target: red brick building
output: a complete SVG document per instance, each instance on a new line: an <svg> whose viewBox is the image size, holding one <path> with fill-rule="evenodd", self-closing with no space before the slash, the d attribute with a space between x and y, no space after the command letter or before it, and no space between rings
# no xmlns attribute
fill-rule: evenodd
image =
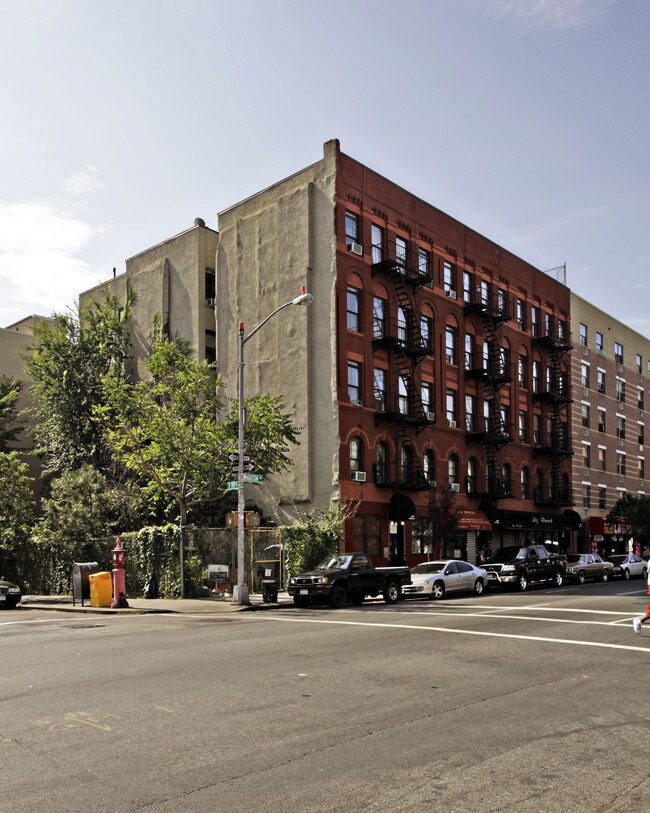
<svg viewBox="0 0 650 813"><path fill-rule="evenodd" d="M481 560L489 548L524 541L551 541L564 551L580 520L572 509L571 479L569 290L560 282L341 152L337 156L335 216L337 285L337 381L340 416L340 497L360 504L346 534L347 549L363 549L385 560L414 563L429 553ZM445 529L444 506L450 502L455 519ZM446 544L441 546L441 530L445 530Z"/></svg>

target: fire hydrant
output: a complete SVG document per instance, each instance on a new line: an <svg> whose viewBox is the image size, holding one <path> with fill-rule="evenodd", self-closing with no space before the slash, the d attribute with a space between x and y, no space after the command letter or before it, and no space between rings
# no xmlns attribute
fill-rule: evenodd
<svg viewBox="0 0 650 813"><path fill-rule="evenodd" d="M113 569L113 596L111 606L113 608L128 608L129 606L126 598L125 575L125 552L122 546L120 538L117 538L115 548L111 550Z"/></svg>

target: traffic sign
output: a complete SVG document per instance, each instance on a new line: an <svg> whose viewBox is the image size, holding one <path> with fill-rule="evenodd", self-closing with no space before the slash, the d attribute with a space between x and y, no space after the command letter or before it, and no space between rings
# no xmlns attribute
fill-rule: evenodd
<svg viewBox="0 0 650 813"><path fill-rule="evenodd" d="M227 484L227 490L238 490L239 485L238 481L229 481Z"/></svg>
<svg viewBox="0 0 650 813"><path fill-rule="evenodd" d="M260 483L264 482L264 476L260 474L244 474L244 481L248 483Z"/></svg>
<svg viewBox="0 0 650 813"><path fill-rule="evenodd" d="M245 462L243 466L243 471L248 472L252 471L254 467L254 462ZM232 474L237 474L239 470L239 463L234 463L231 468Z"/></svg>
<svg viewBox="0 0 650 813"><path fill-rule="evenodd" d="M228 454L227 458L229 462L238 463L239 461L239 454L233 452ZM250 457L248 454L244 454L243 457L244 462L246 463L250 462Z"/></svg>

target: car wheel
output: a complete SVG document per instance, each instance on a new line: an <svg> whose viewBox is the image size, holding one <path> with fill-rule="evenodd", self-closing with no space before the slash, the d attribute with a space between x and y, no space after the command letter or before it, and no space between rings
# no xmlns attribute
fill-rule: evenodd
<svg viewBox="0 0 650 813"><path fill-rule="evenodd" d="M601 579L603 582L607 582L609 578L609 571L606 569L602 571Z"/></svg>
<svg viewBox="0 0 650 813"><path fill-rule="evenodd" d="M473 591L475 595L480 595L483 593L484 589L484 584L481 578L477 579L474 585Z"/></svg>
<svg viewBox="0 0 650 813"><path fill-rule="evenodd" d="M298 596L294 596L293 601L295 607L302 608L307 607L309 603L308 599Z"/></svg>
<svg viewBox="0 0 650 813"><path fill-rule="evenodd" d="M520 573L517 579L517 587L520 592L526 591L528 587L528 581L526 573Z"/></svg>
<svg viewBox="0 0 650 813"><path fill-rule="evenodd" d="M630 573L629 569L624 569L622 574L624 579L627 580L631 579L630 578Z"/></svg>
<svg viewBox="0 0 650 813"><path fill-rule="evenodd" d="M330 597L330 603L331 607L336 609L340 609L345 607L347 603L347 594L345 588L341 586L335 586L332 590Z"/></svg>
<svg viewBox="0 0 650 813"><path fill-rule="evenodd" d="M387 584L383 594L385 603L389 604L393 604L397 603L400 599L401 594L401 590L400 586L396 582Z"/></svg>
<svg viewBox="0 0 650 813"><path fill-rule="evenodd" d="M436 581L432 586L431 591L431 599L434 600L440 599L444 596L445 592L445 588L444 583L440 581Z"/></svg>
<svg viewBox="0 0 650 813"><path fill-rule="evenodd" d="M561 587L563 583L564 579L564 575L561 570L557 570L553 577L553 586L557 587Z"/></svg>
<svg viewBox="0 0 650 813"><path fill-rule="evenodd" d="M584 584L586 577L584 571L580 571L578 574L578 581L580 584Z"/></svg>

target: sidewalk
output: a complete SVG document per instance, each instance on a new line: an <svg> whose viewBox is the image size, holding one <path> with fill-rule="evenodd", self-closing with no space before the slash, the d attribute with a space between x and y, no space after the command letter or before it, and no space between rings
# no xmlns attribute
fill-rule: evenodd
<svg viewBox="0 0 650 813"><path fill-rule="evenodd" d="M250 594L250 605L233 605L230 599L223 598L175 599L149 599L127 597L129 609L92 607L89 599L85 599L83 607L78 600L74 605L71 596L48 596L24 595L18 607L27 610L49 610L53 611L101 614L150 613L220 614L268 610L276 610L283 607L293 607L293 601L286 592L279 592L277 603L263 603L261 594Z"/></svg>

